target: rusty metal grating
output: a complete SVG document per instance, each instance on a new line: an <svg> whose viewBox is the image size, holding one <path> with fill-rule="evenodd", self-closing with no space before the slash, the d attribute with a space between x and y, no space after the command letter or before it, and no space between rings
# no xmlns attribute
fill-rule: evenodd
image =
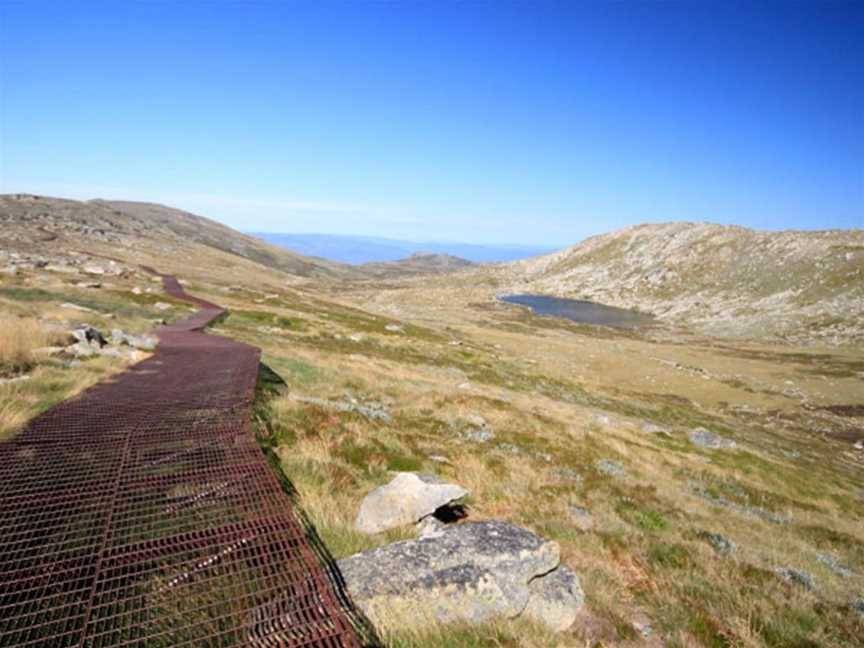
<svg viewBox="0 0 864 648"><path fill-rule="evenodd" d="M259 359L258 348L201 332L202 328L226 311L214 304L187 295L175 277L161 275L167 293L201 307L193 316L157 331L160 341L156 354L110 381L96 386L36 417L18 437L0 445L0 646L102 647L107 646L215 646L353 647L361 644L321 560L254 438L250 423Z"/></svg>

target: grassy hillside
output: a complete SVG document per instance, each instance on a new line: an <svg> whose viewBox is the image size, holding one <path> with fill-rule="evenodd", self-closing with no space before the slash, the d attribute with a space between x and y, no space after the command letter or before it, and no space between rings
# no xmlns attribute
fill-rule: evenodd
<svg viewBox="0 0 864 648"><path fill-rule="evenodd" d="M864 312L864 230L808 232L762 232L739 227L689 223L671 223L659 225L643 225L588 239L578 245L553 254L510 264L495 276L515 290L581 298L648 311L667 321L690 324L708 332L752 336L775 335L793 339L817 338L826 341L861 341Z"/></svg>
<svg viewBox="0 0 864 648"><path fill-rule="evenodd" d="M33 414L126 366L123 359L83 358L77 364L37 351L75 323L140 332L185 313L186 305L171 302L138 263L178 274L191 293L227 306L231 313L211 331L262 347L264 361L288 386L257 402L256 425L262 443L273 448L321 537L337 557L414 534L410 528L372 537L357 533L352 523L362 497L403 469L434 473L469 489L468 520L503 518L560 543L562 560L579 574L588 602L576 628L555 637L515 620L472 628L447 626L425 633L389 629L390 645L408 648L542 648L564 646L784 647L857 646L864 631L864 451L860 446L864 352L854 347L819 348L694 336L676 329L621 332L537 317L489 298L521 281L485 269L384 284L307 280L148 224L143 216L121 227L103 204L84 216L79 203L62 205L69 218L43 218L35 205L11 227L0 228L0 309L8 320L0 337L0 429L10 436ZM699 426L736 442L735 448L714 450L692 444L690 434ZM545 270L537 266L519 272L539 282ZM638 240L614 253L624 259L641 244Z"/></svg>

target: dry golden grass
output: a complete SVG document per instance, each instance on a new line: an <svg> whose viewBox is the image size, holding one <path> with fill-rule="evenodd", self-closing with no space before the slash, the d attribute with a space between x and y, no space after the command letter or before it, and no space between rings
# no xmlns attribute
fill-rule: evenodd
<svg viewBox="0 0 864 648"><path fill-rule="evenodd" d="M24 369L36 362L38 358L34 351L40 348L48 346L57 339L57 335L46 329L37 318L0 316L0 368L5 367L10 370Z"/></svg>

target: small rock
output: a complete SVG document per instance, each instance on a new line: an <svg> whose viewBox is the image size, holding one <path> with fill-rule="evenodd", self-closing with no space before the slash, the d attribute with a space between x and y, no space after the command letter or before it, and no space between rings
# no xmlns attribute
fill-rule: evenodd
<svg viewBox="0 0 864 648"><path fill-rule="evenodd" d="M441 455L429 455L428 458L432 461L443 464L451 464L450 460L446 457Z"/></svg>
<svg viewBox="0 0 864 648"><path fill-rule="evenodd" d="M668 431L664 428L655 424L648 422L644 422L641 427L641 432L649 434L654 434L669 435Z"/></svg>
<svg viewBox="0 0 864 648"><path fill-rule="evenodd" d="M582 507L574 505L570 505L567 509L570 521L581 531L591 531L594 527L594 520L592 514L586 509Z"/></svg>
<svg viewBox="0 0 864 648"><path fill-rule="evenodd" d="M716 434L703 427L692 429L688 436L691 443L700 447L711 449L732 449L736 447L736 442Z"/></svg>
<svg viewBox="0 0 864 648"><path fill-rule="evenodd" d="M149 335L142 335L138 336L124 332L120 329L112 329L111 337L112 342L119 345L126 345L138 349L150 351L156 348L158 340L155 336Z"/></svg>
<svg viewBox="0 0 864 648"><path fill-rule="evenodd" d="M471 383L467 382L464 382L457 385L457 389L464 391L470 390L472 387Z"/></svg>
<svg viewBox="0 0 864 648"><path fill-rule="evenodd" d="M776 574L788 582L793 583L802 587L808 591L814 591L816 587L815 581L811 575L805 571L792 568L777 568L775 571Z"/></svg>
<svg viewBox="0 0 864 648"><path fill-rule="evenodd" d="M140 295L142 294L142 290L140 287L136 286L131 289L131 292L136 295Z"/></svg>
<svg viewBox="0 0 864 648"><path fill-rule="evenodd" d="M163 311L167 310L171 308L171 305L163 302L156 302L153 306L156 310Z"/></svg>
<svg viewBox="0 0 864 648"><path fill-rule="evenodd" d="M84 273L96 275L104 275L106 272L105 268L94 264L87 264L82 267L82 270Z"/></svg>
<svg viewBox="0 0 864 648"><path fill-rule="evenodd" d="M718 533L706 532L700 533L700 537L710 544L715 550L722 554L729 554L733 553L737 550L737 546L731 541L724 536Z"/></svg>
<svg viewBox="0 0 864 648"><path fill-rule="evenodd" d="M448 483L434 476L407 472L401 472L391 482L375 489L364 498L355 522L355 529L367 534L375 534L391 528L412 524L433 513L439 508L467 495L468 491L460 486Z"/></svg>
<svg viewBox="0 0 864 648"><path fill-rule="evenodd" d="M493 439L495 435L493 431L487 428L477 428L475 429L468 430L463 433L463 437L468 441L480 443L485 443Z"/></svg>
<svg viewBox="0 0 864 648"><path fill-rule="evenodd" d="M94 289L98 289L102 287L102 284L98 282L79 282L75 285L80 288Z"/></svg>
<svg viewBox="0 0 864 648"><path fill-rule="evenodd" d="M509 443L499 443L497 446L498 449L509 454L515 455L517 456L521 454L521 449L517 446L513 444Z"/></svg>
<svg viewBox="0 0 864 648"><path fill-rule="evenodd" d="M565 631L572 626L576 619L578 611L584 604L584 595L578 577L567 567L562 565L548 574L533 579L529 584L530 596L522 616L543 624L551 630L557 632Z"/></svg>
<svg viewBox="0 0 864 648"><path fill-rule="evenodd" d="M565 481L576 482L582 482L582 476L576 471L572 469L564 467L565 468L556 468L553 472L556 476Z"/></svg>
<svg viewBox="0 0 864 648"><path fill-rule="evenodd" d="M404 330L403 326L396 324L391 324L393 323L385 325L385 330L389 332L395 332L400 333L404 331Z"/></svg>
<svg viewBox="0 0 864 648"><path fill-rule="evenodd" d="M837 558L829 554L817 553L816 557L818 561L826 565L829 569L829 570L842 577L845 578L852 576L851 570L841 564Z"/></svg>
<svg viewBox="0 0 864 648"><path fill-rule="evenodd" d="M611 424L611 419L607 415L599 414L594 414L594 421L600 425L607 426Z"/></svg>
<svg viewBox="0 0 864 648"><path fill-rule="evenodd" d="M852 607L860 616L864 617L864 597L863 597L856 600L852 603Z"/></svg>
<svg viewBox="0 0 864 648"><path fill-rule="evenodd" d="M607 459L601 459L595 463L595 468L602 473L617 478L621 478L626 477L626 471L624 467L621 463Z"/></svg>

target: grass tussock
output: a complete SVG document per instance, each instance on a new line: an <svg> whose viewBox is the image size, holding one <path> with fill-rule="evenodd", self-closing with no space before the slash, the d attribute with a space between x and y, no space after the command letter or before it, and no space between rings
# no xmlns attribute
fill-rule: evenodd
<svg viewBox="0 0 864 648"><path fill-rule="evenodd" d="M18 317L0 316L0 377L4 374L13 374L29 370L38 360L37 349L49 346L59 341L59 335L46 329L38 319L30 317Z"/></svg>

